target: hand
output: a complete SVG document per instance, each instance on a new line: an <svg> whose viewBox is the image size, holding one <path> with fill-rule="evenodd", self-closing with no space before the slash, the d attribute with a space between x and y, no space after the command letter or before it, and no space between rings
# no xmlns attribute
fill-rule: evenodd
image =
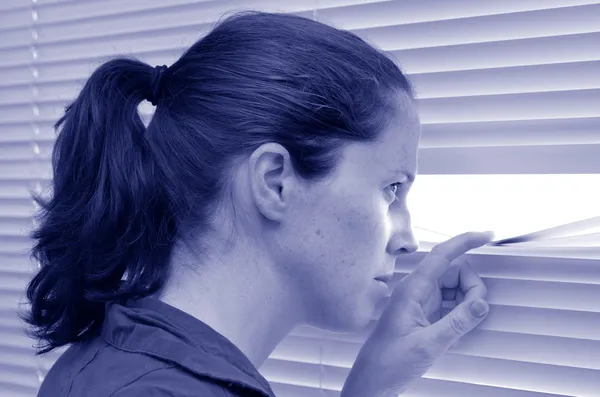
<svg viewBox="0 0 600 397"><path fill-rule="evenodd" d="M435 361L459 339L480 323L488 312L489 307L483 299L487 292L485 285L462 255L468 251L483 245L492 240L493 234L471 232L457 236L434 247L426 258L409 274L403 278L395 289L375 328L361 349L342 391L341 397L360 396L378 397L396 396L406 390L411 382L425 374ZM454 300L457 306L444 317L441 305L443 300Z"/></svg>

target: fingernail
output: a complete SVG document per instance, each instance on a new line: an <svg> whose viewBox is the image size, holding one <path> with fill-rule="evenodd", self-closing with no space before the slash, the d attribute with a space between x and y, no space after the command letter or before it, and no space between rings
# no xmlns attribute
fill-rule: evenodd
<svg viewBox="0 0 600 397"><path fill-rule="evenodd" d="M489 305L482 299L480 298L471 303L470 308L471 312L477 317L481 317L487 313L489 309Z"/></svg>

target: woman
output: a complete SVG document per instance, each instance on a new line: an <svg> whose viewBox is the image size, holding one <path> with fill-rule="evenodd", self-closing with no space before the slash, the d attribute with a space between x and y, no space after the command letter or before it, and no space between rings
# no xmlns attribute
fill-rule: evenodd
<svg viewBox="0 0 600 397"><path fill-rule="evenodd" d="M72 344L47 374L38 397L84 396L274 396L270 386L257 370L290 329L301 323L348 333L366 327L378 302L386 296L396 257L417 250L405 201L417 170L417 147L421 129L410 82L390 59L352 34L299 16L253 12L231 15L190 48L173 65L154 68L139 61L120 58L105 63L96 70L55 127L61 130L54 149L53 197L43 204L33 254L43 265L26 290L32 309L25 317L42 345L39 353ZM341 396L386 396L400 393L460 337L477 325L486 311L485 286L460 255L491 240L487 233L467 233L439 245L395 290L379 322L359 354ZM458 289L458 307L440 319L442 288ZM145 98L157 108L147 129L141 122L136 107Z"/></svg>

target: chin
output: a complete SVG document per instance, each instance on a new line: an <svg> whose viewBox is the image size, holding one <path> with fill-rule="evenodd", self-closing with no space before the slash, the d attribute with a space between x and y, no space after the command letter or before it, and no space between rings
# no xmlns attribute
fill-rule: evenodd
<svg viewBox="0 0 600 397"><path fill-rule="evenodd" d="M367 302L359 302L341 309L340 307L328 314L323 313L323 317L319 321L313 322L309 325L332 332L345 333L357 333L365 330L370 323L374 319L375 313L375 307Z"/></svg>

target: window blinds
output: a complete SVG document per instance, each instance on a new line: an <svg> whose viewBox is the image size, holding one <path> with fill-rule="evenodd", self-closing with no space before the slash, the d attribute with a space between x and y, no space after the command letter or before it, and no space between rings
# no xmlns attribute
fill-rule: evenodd
<svg viewBox="0 0 600 397"><path fill-rule="evenodd" d="M181 52L208 31L214 21L226 11L248 9L296 13L350 30L393 55L416 85L423 128L418 177L437 195L420 195L423 208L435 205L444 195L440 178L465 181L478 175L496 179L507 176L535 178L555 174L562 181L584 176L598 185L583 184L583 195L600 192L600 57L600 1L554 0L418 0L292 0L282 1L183 0L147 1L121 0L11 0L0 2L0 395L4 396L33 397L43 376L61 351L35 359L31 340L24 336L14 309L23 298L23 289L36 268L27 255L34 208L27 189L41 191L51 179L50 155L55 136L52 126L94 68L114 54L132 54L151 65L172 64ZM459 342L404 394L411 397L460 397L476 395L494 397L600 396L600 244L591 239L585 246L555 247L486 247L470 254L470 261L487 283L491 310L483 324ZM296 328L276 349L260 370L279 397L338 395L352 362L379 313L365 332L358 334L336 334L305 327ZM396 280L413 270L435 241L422 233L420 252L398 259ZM448 229L441 230L434 217L426 226L448 235ZM140 106L145 120L151 117L151 107Z"/></svg>

